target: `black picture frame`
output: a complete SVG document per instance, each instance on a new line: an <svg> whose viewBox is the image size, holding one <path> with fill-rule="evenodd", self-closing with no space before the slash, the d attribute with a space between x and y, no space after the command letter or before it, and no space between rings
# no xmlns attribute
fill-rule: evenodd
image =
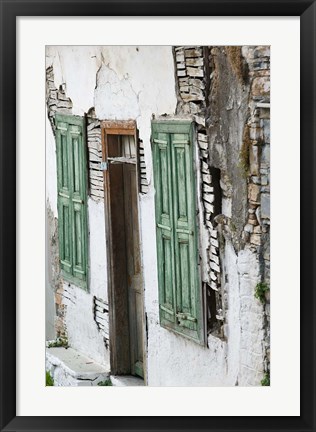
<svg viewBox="0 0 316 432"><path fill-rule="evenodd" d="M265 431L315 431L315 387L316 343L315 320L316 313L315 302L315 198L316 162L315 139L316 117L315 103L316 75L315 55L316 39L316 1L294 0L220 0L190 1L184 0L130 1L110 0L80 1L68 0L61 2L46 0L39 1L23 0L0 0L1 12L1 93L0 198L0 239L1 331L0 420L1 431L112 431L149 430L162 431L195 430L230 431L240 430ZM16 251L16 145L16 16L23 16L156 16L177 16L179 12L183 16L300 16L300 47L301 51L300 68L301 79L300 150L300 209L301 259L300 263L301 283L301 415L297 417L123 417L40 417L28 417L16 416Z"/></svg>

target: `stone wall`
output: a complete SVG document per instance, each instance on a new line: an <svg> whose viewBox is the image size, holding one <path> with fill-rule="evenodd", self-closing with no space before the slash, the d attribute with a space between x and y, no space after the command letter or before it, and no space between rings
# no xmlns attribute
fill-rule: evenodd
<svg viewBox="0 0 316 432"><path fill-rule="evenodd" d="M218 213L217 203L220 199L219 195L215 197L216 187L211 170L209 147L209 138L206 126L207 104L209 85L209 74L208 59L209 51L207 47L175 46L174 52L177 81L177 95L178 101L176 114L181 116L191 114L195 120L197 137L199 174L198 193L201 200L202 212L199 217L200 233L203 238L200 242L203 249L201 256L203 287L206 292L208 332L212 332L222 337L223 333L222 324L224 317L223 306L221 296L221 279L218 234L214 224L214 218ZM212 303L216 302L216 308Z"/></svg>
<svg viewBox="0 0 316 432"><path fill-rule="evenodd" d="M87 133L88 155L88 162L89 166L88 177L88 191L91 198L97 202L104 201L104 192L103 171L101 170L102 154L102 148L101 133L100 122L95 116L95 112L93 108L89 112L87 116Z"/></svg>
<svg viewBox="0 0 316 432"><path fill-rule="evenodd" d="M268 288L270 284L269 269L270 245L269 236L270 214L269 178L270 170L270 122L270 48L263 46L256 47L210 47L210 64L211 76L207 124L210 141L210 154L211 164L221 170L222 208L224 216L221 221L217 216L218 228L222 233L222 244L231 243L237 256L240 282L241 338L241 380L253 370L254 380L260 371L269 372L269 339L270 335L269 302L269 289L262 298L254 298L261 287ZM244 261L245 252L251 253L258 267L257 279L249 286L249 269L239 263ZM228 297L230 287L227 283L223 297Z"/></svg>
<svg viewBox="0 0 316 432"><path fill-rule="evenodd" d="M261 281L266 287L270 287L270 46L257 46L255 47L244 47L242 53L248 64L251 84L250 95L248 104L250 113L248 120L249 140L248 193L249 204L248 208L249 216L248 222L244 229L244 237L252 246L254 250L258 255L261 268ZM270 291L268 290L264 296L265 323L264 327L265 333L265 369L269 374L270 368Z"/></svg>
<svg viewBox="0 0 316 432"><path fill-rule="evenodd" d="M208 235L207 253L207 260L201 263L208 268L202 273L206 288L215 290L216 319L223 325L212 334L229 339L229 322L236 303L232 302L233 292L232 276L239 279L239 298L234 301L239 303L240 312L239 335L241 344L239 374L239 386L250 381L249 374L255 383L264 371L269 373L270 299L269 291L270 279L270 243L269 239L270 211L269 181L270 169L270 111L270 48L265 46L249 47L193 47L175 47L174 52L177 81L177 114L192 114L197 124L198 153L201 183L200 201L202 202L204 230L201 235ZM249 268L252 260L254 265L252 273ZM262 297L259 290L266 290ZM214 294L209 300L214 302Z"/></svg>
<svg viewBox="0 0 316 432"><path fill-rule="evenodd" d="M73 105L71 99L67 97L65 92L66 88L66 84L64 83L61 84L57 90L54 80L54 74L53 67L49 66L46 70L46 96L47 114L54 132L56 128L54 119L56 112L64 114L71 114Z"/></svg>

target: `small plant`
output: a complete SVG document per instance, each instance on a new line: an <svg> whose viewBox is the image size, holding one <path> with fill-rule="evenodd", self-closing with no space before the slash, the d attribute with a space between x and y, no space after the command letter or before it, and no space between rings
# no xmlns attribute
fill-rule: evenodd
<svg viewBox="0 0 316 432"><path fill-rule="evenodd" d="M265 294L268 290L269 292L269 287L266 282L261 282L256 285L255 293L255 297L260 300L263 305L265 302Z"/></svg>
<svg viewBox="0 0 316 432"><path fill-rule="evenodd" d="M49 371L46 371L46 386L54 386L54 380Z"/></svg>
<svg viewBox="0 0 316 432"><path fill-rule="evenodd" d="M50 341L47 343L47 347L50 348L59 347L63 347L68 348L68 341L66 339L58 338L55 340Z"/></svg>
<svg viewBox="0 0 316 432"><path fill-rule="evenodd" d="M100 386L111 386L113 385L110 379L106 379L108 380L101 381L96 385Z"/></svg>
<svg viewBox="0 0 316 432"><path fill-rule="evenodd" d="M264 377L261 381L261 385L264 386L270 386L270 376L268 372L266 372Z"/></svg>

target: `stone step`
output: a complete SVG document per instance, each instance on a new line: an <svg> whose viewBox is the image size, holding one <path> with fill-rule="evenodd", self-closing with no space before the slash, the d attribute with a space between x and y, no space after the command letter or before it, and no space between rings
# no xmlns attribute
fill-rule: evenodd
<svg viewBox="0 0 316 432"><path fill-rule="evenodd" d="M104 366L97 363L93 360L83 355L72 348L56 347L52 348L46 348L46 371L49 371L54 381L54 386L96 386L99 382L104 381L109 379L110 371Z"/></svg>
<svg viewBox="0 0 316 432"><path fill-rule="evenodd" d="M111 375L110 378L113 386L145 386L144 381L144 380L138 377L130 375L120 376L115 376Z"/></svg>

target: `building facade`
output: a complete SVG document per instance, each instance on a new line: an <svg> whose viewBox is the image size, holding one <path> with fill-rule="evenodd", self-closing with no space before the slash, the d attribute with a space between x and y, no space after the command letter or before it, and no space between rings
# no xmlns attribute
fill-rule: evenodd
<svg viewBox="0 0 316 432"><path fill-rule="evenodd" d="M171 386L255 386L269 383L270 363L270 48L265 46L48 46L46 50L46 203L47 225L46 332L47 346L47 366L57 385L93 385L110 378L113 385L121 385L126 377L137 377L129 385ZM93 366L88 372L68 365L76 358Z"/></svg>

